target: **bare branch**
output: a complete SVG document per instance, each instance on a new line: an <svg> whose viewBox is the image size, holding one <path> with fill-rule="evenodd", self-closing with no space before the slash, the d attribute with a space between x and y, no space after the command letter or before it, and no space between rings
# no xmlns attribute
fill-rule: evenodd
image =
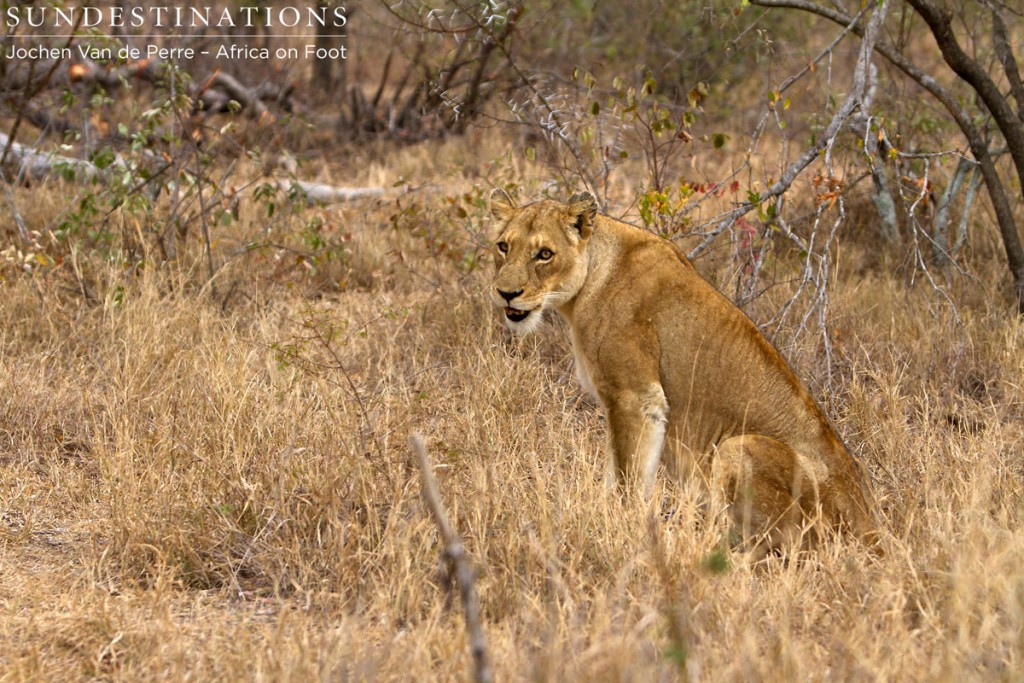
<svg viewBox="0 0 1024 683"><path fill-rule="evenodd" d="M29 65L26 83L22 90L22 96L15 120L0 156L0 166L7 162L9 155L12 151L12 145L16 137L23 117L23 112L27 109L29 101L48 84L63 60L53 60L46 70L42 78L37 84L33 84L33 77L35 73L37 62L33 60ZM75 38L74 34L80 25L84 15L80 15L65 43L64 48L70 48Z"/></svg>
<svg viewBox="0 0 1024 683"><path fill-rule="evenodd" d="M18 209L15 202L8 183L4 179L0 178L3 183L3 187L4 193L13 216L20 236L23 241L27 243L30 239L30 235L26 224L22 215Z"/></svg>
<svg viewBox="0 0 1024 683"><path fill-rule="evenodd" d="M737 219L753 210L761 202L780 196L789 189L796 177L828 147L859 103L864 95L867 76L867 68L876 45L879 29L889 7L889 0L883 0L880 6L873 12L864 36L859 57L854 73L853 84L848 95L833 117L821 138L786 169L779 178L764 194L760 195L758 203L746 202L725 214L718 227L709 232L702 242L688 254L689 258L694 258L705 250L719 234L733 224ZM848 21L847 25L852 29L860 15ZM752 0L757 5L762 0Z"/></svg>
<svg viewBox="0 0 1024 683"><path fill-rule="evenodd" d="M233 99L237 100L251 117L261 120L270 115L267 108L256 93L242 84L232 76L218 69L201 90L205 91L210 87L220 87Z"/></svg>
<svg viewBox="0 0 1024 683"><path fill-rule="evenodd" d="M0 132L0 147L9 147L8 161L19 164L19 173L26 178L38 179L65 169L74 173L77 178L83 181L90 181L102 176L102 170L88 160L41 152L20 143L12 141L4 134ZM364 198L382 196L386 189L379 187L345 187L297 180L278 184L303 193L310 203L332 204ZM112 163L116 166L124 166L124 160L119 155Z"/></svg>
<svg viewBox="0 0 1024 683"><path fill-rule="evenodd" d="M982 179L981 173L976 171L973 175L966 191L956 236L953 244L951 248L951 256L955 256L967 242L970 212L975 198L978 187Z"/></svg>
<svg viewBox="0 0 1024 683"><path fill-rule="evenodd" d="M977 92L994 118L999 129L1005 138L1019 178L1024 179L1024 128L1010 106L1000 89L984 70L978 62L970 58L962 49L953 31L950 11L939 8L929 0L906 0L919 13L928 25L948 65ZM1017 79L1019 85L1019 73Z"/></svg>
<svg viewBox="0 0 1024 683"><path fill-rule="evenodd" d="M357 199L380 196L384 194L384 188L376 187L343 187L297 180L291 182L291 187L301 191L310 203L330 204L351 201Z"/></svg>
<svg viewBox="0 0 1024 683"><path fill-rule="evenodd" d="M972 115L968 113L956 96L885 41L875 43L875 50L936 98L948 111L968 141L972 154L977 161L991 201L1007 257L1008 266L1014 280L1017 295L1018 311L1024 315L1024 250L1009 199L988 147L988 141L975 124ZM800 9L828 19L843 26L849 25L851 18L837 10L821 6L809 0L750 0L754 4L766 7ZM854 26L853 32L862 36L862 29ZM1018 178L1024 177L1018 169Z"/></svg>
<svg viewBox="0 0 1024 683"><path fill-rule="evenodd" d="M951 248L948 231L950 208L952 201L959 192L968 174L977 167L977 163L965 158L961 158L951 180L939 201L934 222L933 251L936 259L941 265L951 257Z"/></svg>
<svg viewBox="0 0 1024 683"><path fill-rule="evenodd" d="M482 624L480 605L475 588L475 573L460 538L452 526L442 502L440 493L422 437L414 433L410 438L410 444L418 462L421 471L423 495L440 533L444 547L444 554L453 569L463 602L466 623L474 665L474 679L479 683L490 683L492 677Z"/></svg>
<svg viewBox="0 0 1024 683"><path fill-rule="evenodd" d="M993 37L995 52L1003 68L1009 83L1011 92L1017 102L1018 116L1019 120L1024 124L1024 85L1011 47L1008 29L1000 12L996 7L992 5L991 10L993 26Z"/></svg>
<svg viewBox="0 0 1024 683"><path fill-rule="evenodd" d="M54 154L46 154L14 141L4 134L0 132L0 146L8 150L7 163L17 163L19 167L19 174L26 178L40 178L51 174L56 170L62 167L72 172L83 180L87 181L95 179L101 175L101 170L90 161ZM123 165L123 160L119 156L114 160L114 165Z"/></svg>

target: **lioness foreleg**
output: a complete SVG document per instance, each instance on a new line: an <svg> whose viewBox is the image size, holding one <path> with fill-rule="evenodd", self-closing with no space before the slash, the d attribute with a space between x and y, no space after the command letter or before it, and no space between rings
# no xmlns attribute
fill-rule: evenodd
<svg viewBox="0 0 1024 683"><path fill-rule="evenodd" d="M661 385L654 382L646 391L639 392L628 390L618 392L603 399L607 409L610 441L610 479L629 490L634 488L634 482L640 482L645 499L651 495L664 444L668 412L668 403Z"/></svg>

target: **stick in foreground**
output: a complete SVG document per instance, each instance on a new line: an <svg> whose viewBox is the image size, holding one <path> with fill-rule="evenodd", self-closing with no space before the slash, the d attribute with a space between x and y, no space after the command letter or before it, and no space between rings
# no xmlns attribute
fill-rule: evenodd
<svg viewBox="0 0 1024 683"><path fill-rule="evenodd" d="M421 436L413 433L410 437L410 444L419 464L422 476L422 490L424 498L438 527L444 546L444 554L454 572L465 611L465 619L473 661L475 681L479 683L491 683L492 677L481 620L481 614L479 602L476 592L474 571L460 538L453 528L443 505L437 483Z"/></svg>

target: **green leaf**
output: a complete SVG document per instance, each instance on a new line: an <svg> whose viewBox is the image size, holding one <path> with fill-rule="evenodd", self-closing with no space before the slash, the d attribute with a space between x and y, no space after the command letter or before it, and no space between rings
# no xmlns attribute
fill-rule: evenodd
<svg viewBox="0 0 1024 683"><path fill-rule="evenodd" d="M724 147L729 136L723 133L714 133L712 136L712 143L714 148L717 149Z"/></svg>
<svg viewBox="0 0 1024 683"><path fill-rule="evenodd" d="M112 164L116 157L114 150L108 146L100 150L94 154L91 160L96 167L100 169L104 169Z"/></svg>

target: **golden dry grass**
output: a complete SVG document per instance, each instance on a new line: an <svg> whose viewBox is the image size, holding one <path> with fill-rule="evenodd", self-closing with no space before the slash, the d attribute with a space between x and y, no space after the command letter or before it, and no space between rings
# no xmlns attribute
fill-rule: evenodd
<svg viewBox="0 0 1024 683"><path fill-rule="evenodd" d="M413 429L425 435L447 506L476 565L490 654L499 680L904 681L1020 680L1024 675L1024 536L1021 521L1024 450L1024 331L999 303L999 262L979 255L976 278L954 279L959 323L927 287L907 288L903 278L868 264L870 245L844 245L832 293L835 348L827 410L872 475L889 538L882 558L843 538L797 558L752 564L725 543L725 516L703 512L687 488L662 481L656 510L612 496L603 486L603 418L576 387L563 331L551 323L532 339L509 339L483 293L490 267L466 271L463 255L476 253L474 216L452 225L447 200L479 184L525 179L529 169L479 163L500 153L454 142L439 149L426 146L375 168L381 183L405 176L444 190L415 195L419 213L401 213L394 201L319 211L330 234L346 234L346 257L318 269L283 267L280 253L242 257L223 272L216 299L182 266L152 267L133 277L84 255L95 296L83 298L68 264L4 279L0 304L0 681L466 680L470 662L458 597L442 568L437 533L422 502L407 437ZM813 334L788 347L802 375L819 388L827 371Z"/></svg>

